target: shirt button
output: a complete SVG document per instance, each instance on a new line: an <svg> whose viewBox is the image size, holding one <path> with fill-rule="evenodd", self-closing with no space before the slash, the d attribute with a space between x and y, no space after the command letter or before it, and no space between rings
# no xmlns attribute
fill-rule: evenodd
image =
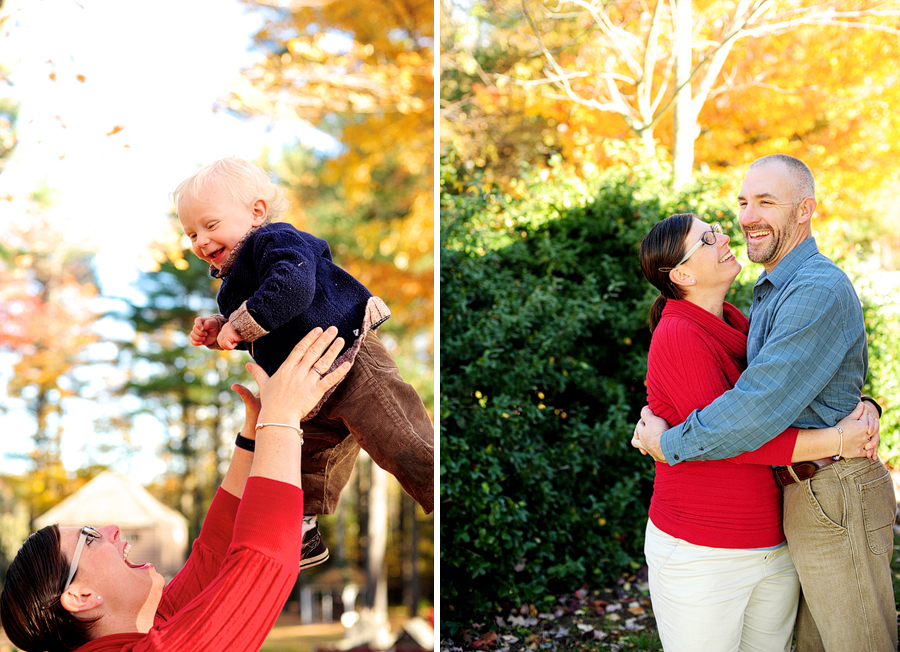
<svg viewBox="0 0 900 652"><path fill-rule="evenodd" d="M674 460L675 458L676 460L680 459L678 455L676 453L674 456Z"/></svg>
<svg viewBox="0 0 900 652"><path fill-rule="evenodd" d="M699 449L701 452L704 451L704 447L700 447Z"/></svg>

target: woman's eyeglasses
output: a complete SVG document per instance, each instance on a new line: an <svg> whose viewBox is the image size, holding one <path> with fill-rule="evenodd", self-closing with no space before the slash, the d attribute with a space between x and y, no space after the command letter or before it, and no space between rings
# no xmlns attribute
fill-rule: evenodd
<svg viewBox="0 0 900 652"><path fill-rule="evenodd" d="M704 232L699 241L689 249L681 260L676 265L676 267L685 263L701 245L715 245L717 241L717 235L723 233L722 226L717 222L712 225L711 230Z"/></svg>
<svg viewBox="0 0 900 652"><path fill-rule="evenodd" d="M83 548L86 543L89 545L94 540L102 538L102 534L93 526L83 526L78 541L70 568L66 583L63 589L63 593L70 585L76 572Z"/></svg>

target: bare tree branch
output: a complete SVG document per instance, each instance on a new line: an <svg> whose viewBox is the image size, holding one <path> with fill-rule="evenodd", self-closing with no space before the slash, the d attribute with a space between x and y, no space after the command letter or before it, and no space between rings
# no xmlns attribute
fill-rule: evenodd
<svg viewBox="0 0 900 652"><path fill-rule="evenodd" d="M777 23L773 23L745 30L740 38L748 37L753 38L790 31L802 25L809 26L834 26L844 28L858 28L900 36L900 29L864 22L838 20L822 17L805 17Z"/></svg>
<svg viewBox="0 0 900 652"><path fill-rule="evenodd" d="M662 0L658 0L654 9L651 21L651 25L644 47L644 54L643 73L639 79L637 87L638 109L642 117L642 123L647 124L652 116L652 86L659 44L659 34L661 15Z"/></svg>
<svg viewBox="0 0 900 652"><path fill-rule="evenodd" d="M572 88L566 73L545 45L541 36L526 5L526 1L522 0L523 13L536 37L538 44L544 55L545 59L553 70L555 75L553 78L557 85L562 86L564 93L562 97L583 106L602 111L619 113L628 125L633 129L634 117L631 108L621 95L612 80L608 79L604 80L611 94L609 102L600 102L596 100L584 98L577 94Z"/></svg>
<svg viewBox="0 0 900 652"><path fill-rule="evenodd" d="M631 53L631 49L637 49L643 47L643 43L637 37L626 30L614 25L605 11L598 11L593 4L584 0L566 0L573 4L582 7L591 15L602 34L609 39L609 43L612 48L619 56L622 62L631 70L635 77L640 78L643 70L642 66ZM630 41L631 47L627 47Z"/></svg>
<svg viewBox="0 0 900 652"><path fill-rule="evenodd" d="M600 79L610 79L623 82L630 85L635 85L635 80L629 77L615 73L599 73L570 71L562 75L551 75L535 80L523 80L504 74L494 74L495 79L501 79L526 88L552 84L562 83L563 80L574 79L581 79L594 77Z"/></svg>
<svg viewBox="0 0 900 652"><path fill-rule="evenodd" d="M255 0L256 4L263 6L280 9L285 9L291 11L296 11L304 8L315 7L322 7L332 3L335 0Z"/></svg>

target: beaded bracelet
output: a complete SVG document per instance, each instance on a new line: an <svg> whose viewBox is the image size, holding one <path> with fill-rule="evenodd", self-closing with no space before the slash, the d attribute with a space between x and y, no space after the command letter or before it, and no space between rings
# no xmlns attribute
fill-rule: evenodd
<svg viewBox="0 0 900 652"><path fill-rule="evenodd" d="M274 426L290 428L295 429L300 437L301 446L304 442L303 435L303 431L300 427L289 424L286 424L269 422L267 423L260 423L256 424L255 429L257 431L264 427L269 426Z"/></svg>
<svg viewBox="0 0 900 652"><path fill-rule="evenodd" d="M837 456L833 456L832 459L836 461L842 459L843 439L843 432L840 426L835 425L834 427L838 430L840 437L840 447L839 452Z"/></svg>

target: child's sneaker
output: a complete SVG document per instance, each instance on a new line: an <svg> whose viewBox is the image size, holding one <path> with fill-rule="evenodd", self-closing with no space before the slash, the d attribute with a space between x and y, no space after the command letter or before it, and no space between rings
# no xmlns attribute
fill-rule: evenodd
<svg viewBox="0 0 900 652"><path fill-rule="evenodd" d="M299 565L299 570L303 570L310 567L323 563L329 559L330 553L321 536L316 525L311 529L307 531L303 538L301 553L301 559Z"/></svg>

